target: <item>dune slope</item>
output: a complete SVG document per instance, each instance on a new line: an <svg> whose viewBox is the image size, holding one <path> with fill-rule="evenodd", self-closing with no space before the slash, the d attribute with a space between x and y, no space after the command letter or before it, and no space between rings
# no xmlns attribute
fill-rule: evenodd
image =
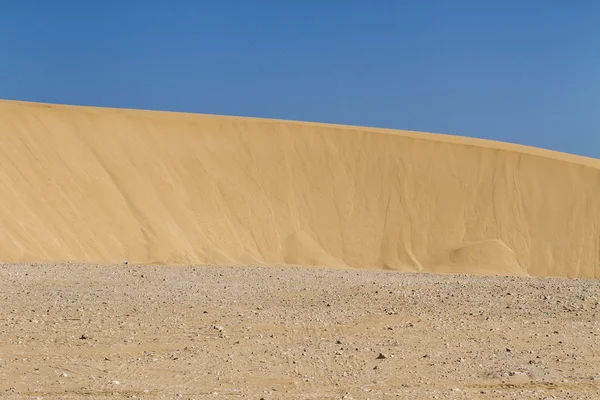
<svg viewBox="0 0 600 400"><path fill-rule="evenodd" d="M107 109L4 101L0 102L0 260L12 262L40 261L121 262L171 264L286 264L402 270L544 276L600 277L600 161L516 145L432 134L285 121L132 110Z"/></svg>

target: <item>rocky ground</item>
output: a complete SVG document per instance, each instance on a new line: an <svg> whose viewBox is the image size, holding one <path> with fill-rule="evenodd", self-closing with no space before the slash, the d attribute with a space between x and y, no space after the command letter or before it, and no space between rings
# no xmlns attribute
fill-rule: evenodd
<svg viewBox="0 0 600 400"><path fill-rule="evenodd" d="M186 399L600 399L600 281L586 280L487 277L268 267L191 267L51 265L5 265L0 265L0 399L101 399L105 398Z"/></svg>

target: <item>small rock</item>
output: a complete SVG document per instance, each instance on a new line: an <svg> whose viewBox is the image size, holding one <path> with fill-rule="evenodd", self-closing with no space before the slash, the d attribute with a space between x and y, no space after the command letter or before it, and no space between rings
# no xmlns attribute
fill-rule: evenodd
<svg viewBox="0 0 600 400"><path fill-rule="evenodd" d="M383 354L384 353L379 353L378 357L375 359L384 359L388 358L387 355Z"/></svg>

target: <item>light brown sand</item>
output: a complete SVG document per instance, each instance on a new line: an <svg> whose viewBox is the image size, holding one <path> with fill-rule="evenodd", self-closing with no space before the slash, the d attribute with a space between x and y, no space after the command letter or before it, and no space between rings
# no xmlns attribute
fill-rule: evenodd
<svg viewBox="0 0 600 400"><path fill-rule="evenodd" d="M181 264L290 264L351 268L546 276L600 277L600 161L514 145L448 136L399 131L268 120L158 112L77 107L2 101L0 107L0 260L14 262L70 260L80 262L114 263L125 259L133 263Z"/></svg>
<svg viewBox="0 0 600 400"><path fill-rule="evenodd" d="M336 399L595 399L600 397L599 315L600 285L599 280L531 278L526 275L600 278L600 161L514 145L431 134L270 120L64 106L0 101L0 261L45 263L0 265L0 399L165 398ZM500 277L399 273L376 269L520 276ZM130 264L221 264L235 267L138 266ZM293 264L335 269L297 268Z"/></svg>
<svg viewBox="0 0 600 400"><path fill-rule="evenodd" d="M260 399L412 399L600 399L600 281L557 278L517 278L316 269L288 267L223 267L93 266L73 265L0 265L0 399Z"/></svg>

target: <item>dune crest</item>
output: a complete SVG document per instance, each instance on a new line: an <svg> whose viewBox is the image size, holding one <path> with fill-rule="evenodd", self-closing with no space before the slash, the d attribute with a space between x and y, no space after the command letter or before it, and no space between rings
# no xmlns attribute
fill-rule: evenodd
<svg viewBox="0 0 600 400"><path fill-rule="evenodd" d="M0 260L8 262L67 261L111 263L126 259L133 263L242 265L247 264L292 264L379 269L543 276L600 277L600 160L514 145L442 135L287 121L0 101L0 189L4 197L0 207Z"/></svg>

